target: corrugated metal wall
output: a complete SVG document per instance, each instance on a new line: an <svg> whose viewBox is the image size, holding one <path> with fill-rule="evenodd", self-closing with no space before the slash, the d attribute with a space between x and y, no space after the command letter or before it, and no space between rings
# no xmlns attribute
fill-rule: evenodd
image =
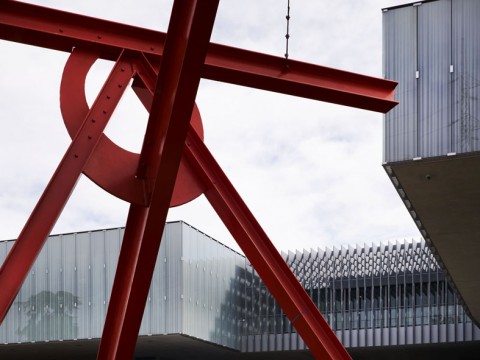
<svg viewBox="0 0 480 360"><path fill-rule="evenodd" d="M385 77L399 82L396 92L396 99L401 103L384 117L384 162L391 162L409 160L419 157L445 156L450 153L460 153L480 151L480 112L479 106L480 64L480 43L477 38L480 31L480 2L476 0L439 0L386 10L383 14L384 70Z"/></svg>
<svg viewBox="0 0 480 360"><path fill-rule="evenodd" d="M454 151L459 152L479 151L480 147L480 43L479 39L480 29L480 2L476 0L453 1L452 21L456 25L452 28L453 50L453 61L455 68L454 84L453 91L454 100L453 116L454 120L453 125Z"/></svg>
<svg viewBox="0 0 480 360"><path fill-rule="evenodd" d="M101 334L109 294L114 275L122 233L120 229L112 230L53 236L49 238L33 266L0 329L0 342L11 343L32 341L59 340L97 337ZM0 242L0 264L4 260L14 242ZM115 252L117 256L108 256Z"/></svg>
<svg viewBox="0 0 480 360"><path fill-rule="evenodd" d="M50 236L31 270L0 329L0 343L12 343L100 338L102 331L124 231L123 229L106 230ZM244 257L182 222L167 224L160 249L139 335L168 334L181 333L235 348L239 347L239 327L241 323L241 286L245 264ZM13 245L13 241L0 242L0 265Z"/></svg>
<svg viewBox="0 0 480 360"><path fill-rule="evenodd" d="M394 161L406 158L414 158L417 154L417 119L418 115L417 104L418 91L416 81L417 59L417 17L416 8L401 8L394 11L385 12L383 16L383 41L384 67L385 77L399 82L395 92L395 99L400 103L386 115L384 123L384 161Z"/></svg>
<svg viewBox="0 0 480 360"><path fill-rule="evenodd" d="M240 347L240 340L242 321L242 302L245 273L245 262L244 257L195 229L185 226L182 238L183 251L182 255L183 289L180 300L183 304L183 333L215 343L237 349Z"/></svg>

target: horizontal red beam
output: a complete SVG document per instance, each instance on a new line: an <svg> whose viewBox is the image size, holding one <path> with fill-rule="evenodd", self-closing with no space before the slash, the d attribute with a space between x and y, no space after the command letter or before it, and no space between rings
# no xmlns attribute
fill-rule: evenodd
<svg viewBox="0 0 480 360"><path fill-rule="evenodd" d="M209 79L265 90L363 109L385 113L398 104L394 99L394 90L397 85L396 82L322 66L292 60L288 59L288 67L285 67L285 58L215 44L211 44L205 63L203 77Z"/></svg>
<svg viewBox="0 0 480 360"><path fill-rule="evenodd" d="M287 68L283 58L211 43L208 52L202 72L203 78L266 90L385 113L395 106L394 93L396 82L306 63L289 60ZM165 33L75 14L15 1L0 2L0 38L7 40L68 52L74 47L92 48L99 51L104 59L115 60L123 49L145 53L152 61L159 60L162 55L165 41Z"/></svg>

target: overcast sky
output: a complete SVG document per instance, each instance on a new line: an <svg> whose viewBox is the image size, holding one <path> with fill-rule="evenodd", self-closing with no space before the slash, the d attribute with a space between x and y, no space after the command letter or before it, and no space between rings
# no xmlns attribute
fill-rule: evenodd
<svg viewBox="0 0 480 360"><path fill-rule="evenodd" d="M419 233L382 167L382 114L231 85L202 80L197 99L205 130L205 142L259 222L279 250L340 246L418 237ZM70 142L59 109L59 83L68 54L0 40L0 147L0 239L16 238ZM407 3L399 0L291 0L290 58L382 78L382 8ZM213 42L281 56L285 53L286 0L221 0L212 36ZM62 233L125 226L128 204L106 193L86 178L82 177L52 233ZM170 1L117 1L94 0L90 1L30 1L41 5L148 28L166 31L171 7ZM130 150L139 151L148 115L130 90L115 113L106 131L115 142ZM237 245L203 196L188 204L171 210L168 220L183 220L229 246L238 249ZM112 63L98 62L87 77L87 96L91 103L109 72Z"/></svg>

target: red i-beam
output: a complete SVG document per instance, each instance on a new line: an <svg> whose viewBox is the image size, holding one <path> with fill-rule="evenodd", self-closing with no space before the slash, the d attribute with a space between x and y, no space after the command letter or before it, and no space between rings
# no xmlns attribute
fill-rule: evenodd
<svg viewBox="0 0 480 360"><path fill-rule="evenodd" d="M169 205L184 204L203 192L316 358L346 359L350 357L240 197L202 141L201 123L194 103L200 77L381 112L386 112L396 105L393 94L396 83L389 81L290 60L288 68L283 65L285 59L209 43L219 0L175 1L167 34L17 2L0 2L0 38L68 52L75 50L67 63L62 80L61 97L62 114L72 139L71 144L0 270L0 319L3 319L62 210L82 172L107 191L131 203L123 242L98 356L99 359L132 359ZM150 114L141 154L131 154L118 147L102 133L124 90L133 76L134 89ZM86 104L83 89L86 73L98 57L117 61L91 109Z"/></svg>
<svg viewBox="0 0 480 360"><path fill-rule="evenodd" d="M143 314L172 195L180 163L200 78L200 68L204 61L218 5L218 0L198 0L190 2L178 1L174 3L164 51L153 99L141 156L145 158L145 163L151 174L152 190L147 208L131 205L118 265L120 272L116 274L102 338L98 355L98 359L116 359L132 357Z"/></svg>

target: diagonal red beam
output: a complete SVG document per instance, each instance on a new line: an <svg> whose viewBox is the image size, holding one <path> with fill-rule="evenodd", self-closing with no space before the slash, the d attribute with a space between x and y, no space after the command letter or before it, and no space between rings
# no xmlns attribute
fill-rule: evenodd
<svg viewBox="0 0 480 360"><path fill-rule="evenodd" d="M187 136L183 154L207 188L205 195L210 202L262 279L315 356L324 359L351 359L339 340L278 252L239 195L192 126L190 126ZM138 73L144 84L147 91L136 92L144 104L148 104L153 95L153 89L151 79L155 77L154 69L148 67L148 63L142 60L142 70L138 69Z"/></svg>
<svg viewBox="0 0 480 360"><path fill-rule="evenodd" d="M316 359L352 359L285 262L226 176L205 145L191 127L186 140L185 154L190 163L205 183L208 188L205 194L210 203L238 243L244 253L294 326Z"/></svg>
<svg viewBox="0 0 480 360"><path fill-rule="evenodd" d="M395 82L316 65L290 60L286 69L284 58L253 52L211 43L201 74L203 78L266 90L385 113L395 106L394 96ZM165 41L164 33L47 8L14 1L0 2L0 38L7 40L69 52L74 47L92 48L101 52L103 58L112 60L117 58L122 49L145 53L152 60L158 61L162 55Z"/></svg>
<svg viewBox="0 0 480 360"><path fill-rule="evenodd" d="M189 125L194 103L200 80L201 68L205 58L218 6L218 0L179 0L174 2L165 47L165 55L162 60L143 148L142 155L146 160L146 166L154 168L149 172L154 175L149 209L139 209L137 205L132 205L127 223L126 236L123 242L113 287L104 330L97 359L132 359L160 244Z"/></svg>
<svg viewBox="0 0 480 360"><path fill-rule="evenodd" d="M2 322L8 310L30 269L57 220L75 186L77 181L95 148L115 108L134 74L133 69L129 61L121 57L117 62L83 123L61 161L19 236L0 269L0 286L1 290L0 303L0 323Z"/></svg>
<svg viewBox="0 0 480 360"><path fill-rule="evenodd" d="M206 196L267 286L313 353L317 358L344 359L351 358L343 346L301 285L279 254L270 240L242 200L193 127L190 126L184 149L184 155L207 189ZM155 70L149 66L148 61L142 58L137 71L146 91L136 91L142 103L147 104L151 103L153 92L152 79L156 78Z"/></svg>

